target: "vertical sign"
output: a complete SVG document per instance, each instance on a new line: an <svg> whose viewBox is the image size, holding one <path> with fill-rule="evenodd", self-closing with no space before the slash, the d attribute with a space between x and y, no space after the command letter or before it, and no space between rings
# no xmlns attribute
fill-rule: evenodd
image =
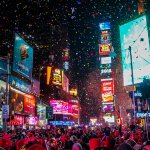
<svg viewBox="0 0 150 150"><path fill-rule="evenodd" d="M47 107L46 108L46 118L48 119L52 119L53 117L53 107L51 106Z"/></svg>
<svg viewBox="0 0 150 150"><path fill-rule="evenodd" d="M2 117L5 119L9 118L9 105L2 105Z"/></svg>

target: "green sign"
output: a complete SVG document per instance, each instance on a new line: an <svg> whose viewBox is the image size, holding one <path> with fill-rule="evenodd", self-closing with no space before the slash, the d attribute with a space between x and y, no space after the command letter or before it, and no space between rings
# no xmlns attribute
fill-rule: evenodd
<svg viewBox="0 0 150 150"><path fill-rule="evenodd" d="M46 119L53 119L53 107L51 106L47 107L46 108Z"/></svg>

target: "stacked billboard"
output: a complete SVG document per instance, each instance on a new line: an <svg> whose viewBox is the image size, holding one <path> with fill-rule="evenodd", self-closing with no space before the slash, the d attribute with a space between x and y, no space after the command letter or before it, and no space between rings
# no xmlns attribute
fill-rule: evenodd
<svg viewBox="0 0 150 150"><path fill-rule="evenodd" d="M69 69L69 50L70 49L66 48L64 49L63 50L63 55L62 53L63 61L63 69L66 71L70 70Z"/></svg>
<svg viewBox="0 0 150 150"><path fill-rule="evenodd" d="M108 55L110 54L112 49L111 32L111 23L109 22L104 22L99 24L100 30L100 37L99 50L100 62L100 66L101 82L100 80L101 89L102 107L101 107L103 119L107 122L111 122L110 123L114 122L114 115L109 115L113 112L114 112L113 96L114 94L114 80L112 76L112 58Z"/></svg>

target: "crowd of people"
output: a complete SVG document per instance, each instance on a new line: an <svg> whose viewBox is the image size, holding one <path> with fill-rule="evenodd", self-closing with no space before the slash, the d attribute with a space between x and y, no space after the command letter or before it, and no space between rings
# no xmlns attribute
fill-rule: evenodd
<svg viewBox="0 0 150 150"><path fill-rule="evenodd" d="M95 127L90 127L82 126L67 128L69 127L58 127L51 125L49 129L34 129L30 130L24 129L19 129L11 130L7 131L7 133L0 132L2 136L1 135L0 144L0 150L2 149L9 150L150 150L150 144L148 134L147 136L146 131L139 127L134 125L127 126L111 127L107 126L103 127L99 126Z"/></svg>

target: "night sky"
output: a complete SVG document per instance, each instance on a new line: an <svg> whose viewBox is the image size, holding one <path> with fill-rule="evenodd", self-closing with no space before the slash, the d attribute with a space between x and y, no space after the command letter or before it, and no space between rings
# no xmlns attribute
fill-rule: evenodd
<svg viewBox="0 0 150 150"><path fill-rule="evenodd" d="M98 26L99 22L107 21L111 21L113 29L112 30L113 34L112 37L116 42L115 35L118 30L118 25L123 22L125 18L132 18L137 12L137 0L25 0L16 0L15 2L11 0L4 0L0 2L0 11L1 9L0 18L0 55L6 55L8 51L13 52L13 40L14 42L13 33L15 32L19 33L23 38L33 46L34 50L34 69L35 77L39 77L37 73L40 65L44 65L48 64L48 60L49 55L54 54L56 58L60 57L62 53L62 49L68 46L70 49L70 57L71 79L70 83L73 85L78 85L80 90L84 85L88 74L98 68L98 48L99 28Z"/></svg>

